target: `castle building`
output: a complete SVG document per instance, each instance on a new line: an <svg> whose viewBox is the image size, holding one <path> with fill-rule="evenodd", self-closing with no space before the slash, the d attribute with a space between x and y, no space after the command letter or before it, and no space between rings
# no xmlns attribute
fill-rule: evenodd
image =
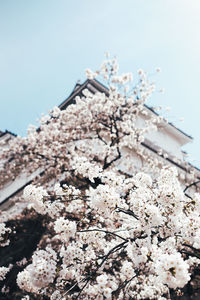
<svg viewBox="0 0 200 300"><path fill-rule="evenodd" d="M197 178L200 177L200 171L189 164L185 160L185 155L181 147L192 141L191 137L170 123L167 123L163 121L156 132L152 132L146 135L144 140L140 146L143 147L153 156L160 160L164 163L176 166L178 170L180 180L189 184L192 182L191 172L195 172ZM0 192L0 209L7 209L11 207L15 204L16 198L20 196L25 186L31 183L35 176L39 174L42 170L37 170L30 175L22 174L13 181L8 182ZM83 92L86 88L92 93L100 92L108 95L108 91L106 87L96 80L92 79L87 79L83 84L77 83L72 92L58 107L62 110L66 109L70 104L75 104L77 96L83 96ZM4 147L7 147L9 140L15 138L15 135L8 131L4 132L0 131L0 141L4 141ZM145 106L145 110L150 114L158 115L154 110L147 106ZM140 167L140 162L137 157L134 157L134 152L132 155L135 163ZM138 122L140 123L144 122L144 117L139 115Z"/></svg>

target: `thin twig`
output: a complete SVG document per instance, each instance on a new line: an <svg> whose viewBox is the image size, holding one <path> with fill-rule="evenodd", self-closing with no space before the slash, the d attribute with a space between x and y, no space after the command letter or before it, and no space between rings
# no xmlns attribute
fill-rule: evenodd
<svg viewBox="0 0 200 300"><path fill-rule="evenodd" d="M129 209L128 210L122 209L124 208L117 207L118 211L117 209L117 212L121 212L132 216L138 220L139 220L138 216L137 215L136 216L134 212Z"/></svg>
<svg viewBox="0 0 200 300"><path fill-rule="evenodd" d="M122 240L126 241L128 240L124 238L114 232L112 232L100 229L87 229L89 230L85 230L77 231L78 232L96 232L94 231L100 232L107 233L105 234L110 234L119 238L124 239Z"/></svg>

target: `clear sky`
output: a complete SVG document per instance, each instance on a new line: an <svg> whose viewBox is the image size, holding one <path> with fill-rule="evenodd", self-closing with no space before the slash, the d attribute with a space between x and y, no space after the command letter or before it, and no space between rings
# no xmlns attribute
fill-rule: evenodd
<svg viewBox="0 0 200 300"><path fill-rule="evenodd" d="M162 95L155 94L149 104L153 106L161 105L165 107L169 106L173 109L169 113L165 114L175 125L194 137L194 142L185 148L193 159L196 166L200 167L200 124L199 120L200 104L200 0L70 0L0 0L0 130L7 129L19 135L25 135L27 127L30 123L35 124L41 113L45 113L54 106L60 104L71 92L77 80L85 81L85 68L95 69L99 67L103 60L105 51L117 56L119 61L122 72L131 71L135 74L140 67L152 74L157 66L163 71L152 78L159 88L164 87L166 92ZM183 117L184 123L178 120Z"/></svg>

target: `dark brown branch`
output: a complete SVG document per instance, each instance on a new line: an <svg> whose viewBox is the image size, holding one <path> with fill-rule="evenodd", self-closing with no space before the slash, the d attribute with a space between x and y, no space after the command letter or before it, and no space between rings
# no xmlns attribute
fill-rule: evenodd
<svg viewBox="0 0 200 300"><path fill-rule="evenodd" d="M121 212L126 214L132 216L138 220L139 220L139 219L137 215L135 215L135 213L129 209L127 210L123 209L119 207L115 208L117 209L117 212Z"/></svg>
<svg viewBox="0 0 200 300"><path fill-rule="evenodd" d="M97 135L97 136L99 139L100 140L106 145L107 145L107 143L100 135L98 130L96 131Z"/></svg>
<svg viewBox="0 0 200 300"><path fill-rule="evenodd" d="M98 232L102 232L108 234L110 234L114 236L124 240L125 241L126 241L128 240L124 238L117 234L113 232L108 231L100 229L89 229L87 230L76 231L79 232L93 232L97 231Z"/></svg>
<svg viewBox="0 0 200 300"><path fill-rule="evenodd" d="M119 244L114 247L107 253L102 261L98 267L98 269L102 266L109 256L122 248L123 248L128 241L127 240Z"/></svg>
<svg viewBox="0 0 200 300"><path fill-rule="evenodd" d="M199 180L195 182L194 182L187 186L186 187L183 192L185 193L187 190L188 189L193 186L196 186L199 182L200 184L200 180Z"/></svg>
<svg viewBox="0 0 200 300"><path fill-rule="evenodd" d="M110 165L116 161L121 158L121 153L119 149L119 147L117 147L117 149L118 155L113 159L109 162L107 162L107 156L105 159L103 169L104 170L110 166Z"/></svg>
<svg viewBox="0 0 200 300"><path fill-rule="evenodd" d="M136 272L136 276L135 274L131 279L127 280L126 280L117 288L118 289L112 292L113 295L117 294L118 296L118 294L120 291L120 290L125 288L129 282L131 282L134 278L138 276L139 272Z"/></svg>
<svg viewBox="0 0 200 300"><path fill-rule="evenodd" d="M200 255L199 255L195 253L189 252L184 250L180 250L180 253L185 254L190 256L195 257L200 259Z"/></svg>

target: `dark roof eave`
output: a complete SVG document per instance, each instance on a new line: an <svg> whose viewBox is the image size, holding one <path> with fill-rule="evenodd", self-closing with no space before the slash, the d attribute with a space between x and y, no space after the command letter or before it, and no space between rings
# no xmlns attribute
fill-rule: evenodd
<svg viewBox="0 0 200 300"><path fill-rule="evenodd" d="M75 97L82 94L82 92L86 87L87 89L87 85L91 84L92 85L100 92L102 92L106 94L107 96L109 93L109 91L107 87L97 80L95 79L87 79L84 83L77 88L76 89L77 84L75 87L75 88L67 99L64 100L59 106L60 109L62 110L66 109L67 106L73 103L75 103ZM193 137L190 136L170 122L168 124L176 130L191 140L193 140ZM145 107L156 115L158 116L159 114L153 110L154 109L148 106L149 105L144 104Z"/></svg>
<svg viewBox="0 0 200 300"><path fill-rule="evenodd" d="M4 132L0 131L0 137L5 136L3 135L9 134L15 137L18 135L10 131L6 130Z"/></svg>

